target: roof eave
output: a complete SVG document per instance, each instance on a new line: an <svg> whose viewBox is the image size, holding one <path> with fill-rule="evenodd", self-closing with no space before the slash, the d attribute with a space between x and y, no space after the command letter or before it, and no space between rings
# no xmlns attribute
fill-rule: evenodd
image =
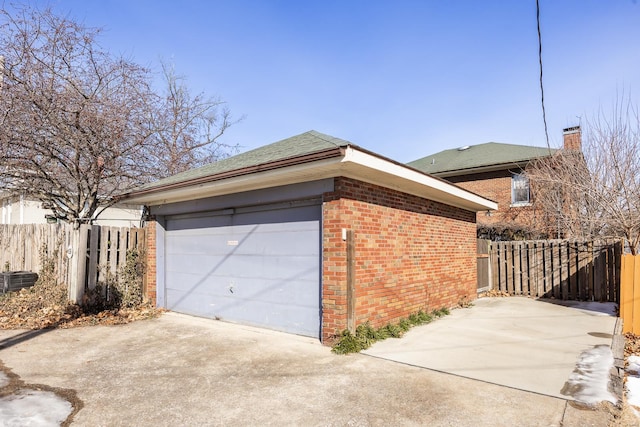
<svg viewBox="0 0 640 427"><path fill-rule="evenodd" d="M517 161L498 164L475 167L462 169L450 170L438 172L430 172L434 175L442 178L446 178L454 176L461 176L489 172L493 172L503 170L522 170L532 161L537 159L526 159L528 160Z"/></svg>
<svg viewBox="0 0 640 427"><path fill-rule="evenodd" d="M341 176L352 178L393 189L474 212L497 209L498 204L438 178L353 146L338 149L325 151L323 156L304 156L264 165L259 168L248 168L166 186L159 186L124 195L127 201L154 206L200 198L211 197L237 192L241 192Z"/></svg>
<svg viewBox="0 0 640 427"><path fill-rule="evenodd" d="M172 194L191 187L198 187L203 188L219 181L268 171L283 168L294 165L302 165L322 160L343 157L345 148L337 147L330 149L304 155L261 164L210 175L168 184L148 187L121 195L117 200L134 200L141 203L146 203L158 200L156 195L165 194Z"/></svg>
<svg viewBox="0 0 640 427"><path fill-rule="evenodd" d="M462 188L438 177L427 174L418 170L366 151L351 148L347 151L344 162L352 164L345 169L343 175L417 196L475 212L490 210L495 210L499 207L497 203Z"/></svg>

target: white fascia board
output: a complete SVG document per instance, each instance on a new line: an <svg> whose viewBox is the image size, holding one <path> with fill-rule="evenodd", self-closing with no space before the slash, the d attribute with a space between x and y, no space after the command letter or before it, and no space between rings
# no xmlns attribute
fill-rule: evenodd
<svg viewBox="0 0 640 427"><path fill-rule="evenodd" d="M375 184L388 187L393 183L398 190L436 201L474 211L495 210L499 207L497 203L477 195L445 181L392 162L383 158L358 150L352 147L348 147L342 162L346 164L350 163L360 166L359 171L367 175L364 179ZM364 169L370 169L373 173L368 175ZM351 168L347 167L346 172Z"/></svg>
<svg viewBox="0 0 640 427"><path fill-rule="evenodd" d="M497 203L493 202L440 179L422 173L349 146L345 151L345 155L327 159L217 180L139 195L125 200L127 204L137 203L153 206L266 188L341 176L349 177L468 210L472 211L497 210Z"/></svg>
<svg viewBox="0 0 640 427"><path fill-rule="evenodd" d="M190 200L217 196L266 188L333 177L337 175L342 157L336 157L308 163L303 163L286 167L243 175L187 186L170 189L136 196L125 200L127 204L137 203L154 206Z"/></svg>

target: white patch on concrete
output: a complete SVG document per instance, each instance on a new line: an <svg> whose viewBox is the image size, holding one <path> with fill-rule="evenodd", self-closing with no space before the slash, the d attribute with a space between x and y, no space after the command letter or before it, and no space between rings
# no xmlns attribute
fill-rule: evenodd
<svg viewBox="0 0 640 427"><path fill-rule="evenodd" d="M8 376L3 372L0 371L0 388L7 386L10 382L10 380Z"/></svg>
<svg viewBox="0 0 640 427"><path fill-rule="evenodd" d="M636 376L640 376L640 356L638 356L632 355L627 358L628 365L626 369L626 371L628 374Z"/></svg>
<svg viewBox="0 0 640 427"><path fill-rule="evenodd" d="M640 356L636 356L632 355L627 358L628 365L626 369L627 376L625 385L627 402L632 408L633 413L640 419L640 412L635 408L640 408Z"/></svg>
<svg viewBox="0 0 640 427"><path fill-rule="evenodd" d="M72 407L71 403L61 398L52 392L32 390L20 390L14 394L0 399L0 425L5 426L53 427L57 427L72 413Z"/></svg>
<svg viewBox="0 0 640 427"><path fill-rule="evenodd" d="M567 381L568 389L568 394L572 396L576 401L589 405L594 405L603 401L608 401L614 404L618 403L615 395L609 391L608 387L610 379L610 371L614 364L614 358L611 349L605 345L601 345L585 351L581 353L577 363L576 368Z"/></svg>
<svg viewBox="0 0 640 427"><path fill-rule="evenodd" d="M629 376L626 381L627 399L627 403L640 408L640 377L634 376Z"/></svg>

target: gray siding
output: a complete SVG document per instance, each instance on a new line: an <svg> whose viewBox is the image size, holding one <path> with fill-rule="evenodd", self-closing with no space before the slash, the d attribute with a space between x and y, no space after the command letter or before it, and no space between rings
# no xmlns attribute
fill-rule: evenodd
<svg viewBox="0 0 640 427"><path fill-rule="evenodd" d="M324 193L334 191L334 180L331 178L321 180L263 189L219 196L210 198L200 199L157 206L150 206L151 214L157 216L161 216L187 214L201 212L208 212L231 208L236 209L245 206L249 206L264 205L287 201L303 200L320 196Z"/></svg>

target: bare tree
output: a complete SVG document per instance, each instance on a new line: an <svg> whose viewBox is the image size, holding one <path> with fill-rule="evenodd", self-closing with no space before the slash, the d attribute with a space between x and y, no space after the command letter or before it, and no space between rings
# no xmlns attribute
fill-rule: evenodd
<svg viewBox="0 0 640 427"><path fill-rule="evenodd" d="M4 58L0 91L0 154L3 160L0 166L0 184L11 194L35 198L51 209L57 218L74 222L91 221L106 207L114 203L115 196L145 182L210 161L222 154L210 148L230 124L228 110L216 117L219 102L191 96L183 82L171 69L164 67L168 90L166 96L157 95L151 88L151 74L149 70L129 60L111 55L97 43L100 31L56 15L50 10L25 7L13 14L0 9L0 53Z"/></svg>
<svg viewBox="0 0 640 427"><path fill-rule="evenodd" d="M599 113L586 123L583 140L582 151L560 150L549 160L539 162L527 170L534 188L535 204L546 218L548 227L554 229L560 236L585 239L600 238L625 239L631 253L636 254L640 248L640 118L636 106L628 99L616 103L610 114Z"/></svg>
<svg viewBox="0 0 640 427"><path fill-rule="evenodd" d="M230 112L223 101L217 98L209 98L202 94L192 95L186 85L185 77L176 74L173 64L161 62L164 91L157 99L152 118L153 134L152 138L157 148L153 151L157 162L164 167L157 171L156 178L171 175L218 160L235 151L237 147L221 143L219 139L233 122Z"/></svg>

